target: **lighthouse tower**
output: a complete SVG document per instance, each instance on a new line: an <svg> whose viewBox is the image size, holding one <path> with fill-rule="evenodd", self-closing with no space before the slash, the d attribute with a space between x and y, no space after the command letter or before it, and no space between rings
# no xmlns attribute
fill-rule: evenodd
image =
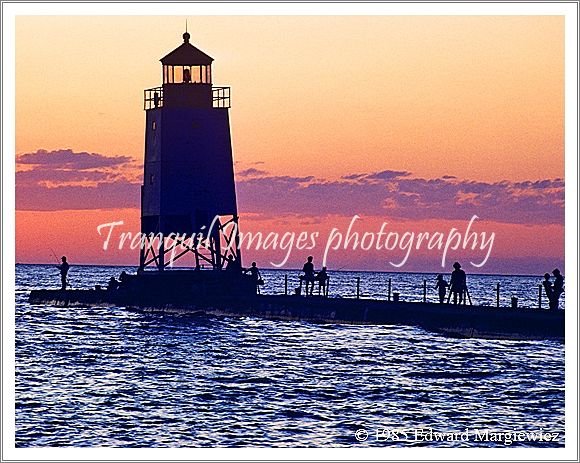
<svg viewBox="0 0 580 463"><path fill-rule="evenodd" d="M144 107L146 115L144 176L141 194L141 232L147 237L140 254L140 271L151 269L162 271L179 259L185 262L184 255L193 256L189 266L217 269L241 269L239 247L238 222L229 119L230 87L215 87L212 83L212 58L189 43L191 34L184 32L182 44L161 59L163 80L163 86L144 90ZM184 242L183 237L196 236L196 240ZM157 238L160 234L166 238L162 241Z"/></svg>

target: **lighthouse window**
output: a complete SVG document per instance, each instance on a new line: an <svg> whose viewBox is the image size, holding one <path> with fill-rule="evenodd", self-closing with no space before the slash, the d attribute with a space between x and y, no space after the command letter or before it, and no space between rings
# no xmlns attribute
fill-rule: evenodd
<svg viewBox="0 0 580 463"><path fill-rule="evenodd" d="M202 66L193 66L192 69L192 71L195 81L199 83L203 82L202 76L201 72Z"/></svg>
<svg viewBox="0 0 580 463"><path fill-rule="evenodd" d="M163 67L164 71L164 83L173 83L174 81L174 67L169 65L166 65Z"/></svg>
<svg viewBox="0 0 580 463"><path fill-rule="evenodd" d="M183 81L183 67L181 66L175 66L174 69L174 82L177 83L182 83Z"/></svg>
<svg viewBox="0 0 580 463"><path fill-rule="evenodd" d="M152 124L152 130L156 130L156 121L153 121Z"/></svg>
<svg viewBox="0 0 580 463"><path fill-rule="evenodd" d="M208 65L203 65L199 66L192 66L192 81L199 83L211 83L211 75L210 71L211 67Z"/></svg>
<svg viewBox="0 0 580 463"><path fill-rule="evenodd" d="M163 68L163 79L164 83L174 83L178 84L183 83L211 83L211 65L185 65L179 66L165 65Z"/></svg>
<svg viewBox="0 0 580 463"><path fill-rule="evenodd" d="M150 185L153 185L154 181L154 174L150 174Z"/></svg>

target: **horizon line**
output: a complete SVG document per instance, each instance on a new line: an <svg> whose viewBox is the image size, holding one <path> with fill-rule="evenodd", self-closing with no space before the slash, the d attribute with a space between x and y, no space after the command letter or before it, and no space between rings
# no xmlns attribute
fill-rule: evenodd
<svg viewBox="0 0 580 463"><path fill-rule="evenodd" d="M418 271L398 271L376 270L360 270L354 269L348 270L343 267L335 270L329 269L328 272L341 273L350 273L354 272L361 273L410 274L435 275L440 273L444 274L451 273L451 270L435 271L430 272ZM535 277L542 278L545 272L536 274L514 273L487 273L469 272L468 275L485 276L504 276L527 277ZM71 267L105 267L120 268L133 267L138 268L138 264L95 264L93 263L89 264L82 263L71 265ZM260 270L264 270L281 272L285 271L290 272L301 272L301 269L295 268L280 268L260 267ZM56 266L56 263L30 263L16 262L15 265ZM194 267L174 267L163 271L182 270L194 270ZM199 271L214 271L210 268L204 268ZM158 270L148 270L148 272L154 272Z"/></svg>

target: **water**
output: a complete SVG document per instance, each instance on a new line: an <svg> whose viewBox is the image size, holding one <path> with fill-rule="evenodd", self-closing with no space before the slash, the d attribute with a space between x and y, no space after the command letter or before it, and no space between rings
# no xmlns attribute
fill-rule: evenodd
<svg viewBox="0 0 580 463"><path fill-rule="evenodd" d="M316 325L302 322L278 322L256 319L211 318L134 312L121 308L59 308L27 304L28 290L59 285L58 273L53 267L18 265L16 271L16 445L22 447L70 446L159 447L221 447L406 446L507 446L504 442L475 441L475 431L543 431L560 433L556 442L513 442L509 446L564 446L564 345L553 341L504 341L448 338L411 327L385 326ZM382 295L386 274L370 273L332 275L331 295L341 279L350 283L342 295L353 297L353 280L359 275L364 296ZM121 267L72 267L70 281L76 287L90 287L120 273ZM419 442L412 433L416 428L431 428L437 432L469 432L469 441ZM404 297L421 297L423 275L390 275ZM478 300L499 277L470 277L472 297ZM525 288L537 284L537 279L518 277L510 279L515 294L532 305L534 297L524 298ZM267 291L282 292L284 273L264 271ZM384 434L385 429L407 431L409 439L394 440L394 434ZM361 428L370 434L367 440L359 443L354 434Z"/></svg>

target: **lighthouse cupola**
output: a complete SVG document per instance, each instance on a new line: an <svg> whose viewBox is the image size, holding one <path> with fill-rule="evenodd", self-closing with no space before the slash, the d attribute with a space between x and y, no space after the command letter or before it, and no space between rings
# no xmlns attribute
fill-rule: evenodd
<svg viewBox="0 0 580 463"><path fill-rule="evenodd" d="M165 106L212 107L212 65L213 59L190 43L190 34L186 31L183 35L183 43L161 59L163 74L163 88L164 102Z"/></svg>

